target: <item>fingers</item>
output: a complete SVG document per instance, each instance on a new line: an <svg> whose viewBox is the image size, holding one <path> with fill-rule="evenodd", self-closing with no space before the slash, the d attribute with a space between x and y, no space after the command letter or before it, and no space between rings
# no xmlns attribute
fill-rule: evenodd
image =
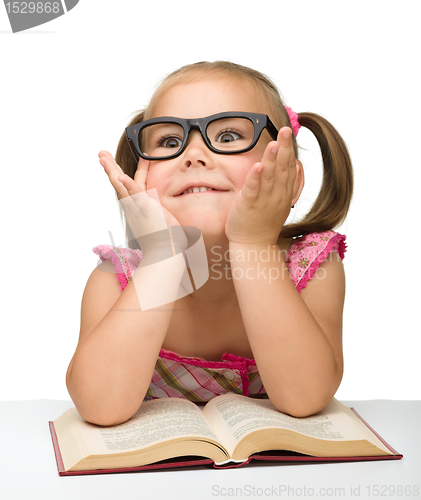
<svg viewBox="0 0 421 500"><path fill-rule="evenodd" d="M260 196L264 197L271 196L279 200L285 198L285 191L288 197L292 198L293 192L293 188L296 175L296 160L292 142L292 130L288 127L282 127L278 134L277 141L273 141L268 144L266 148L261 162L255 164L250 170L245 180L243 188L240 193L240 197L250 202L254 201Z"/></svg>
<svg viewBox="0 0 421 500"><path fill-rule="evenodd" d="M271 193L276 197L282 196L282 191L286 187L288 191L292 190L296 173L295 162L295 154L291 139L292 130L288 127L282 127L278 134L277 141L273 141L268 144L263 155L262 161L253 165L246 177L243 188L240 193L240 197L249 201L256 200L260 194L264 197Z"/></svg>
<svg viewBox="0 0 421 500"><path fill-rule="evenodd" d="M117 163L112 155L107 151L103 150L98 154L100 162L108 176L111 183L116 190L120 198L125 197L133 193L147 190L147 178L150 162L141 158L139 160L138 167L134 175L134 182L138 185L139 189L137 190L133 183L128 180L129 179L133 180L128 175L124 173L121 167ZM128 193L126 184L130 186L132 193ZM122 178L119 178L120 175L126 176ZM124 183L123 179L127 179Z"/></svg>
<svg viewBox="0 0 421 500"><path fill-rule="evenodd" d="M153 215L154 209L152 206L152 201L147 192L147 178L150 162L141 158L139 158L138 166L133 179L126 174L122 174L118 178L124 185L135 204L143 213L147 217Z"/></svg>
<svg viewBox="0 0 421 500"><path fill-rule="evenodd" d="M142 191L139 186L131 177L124 173L117 175L118 182L119 181L120 181L126 189L129 196L133 196Z"/></svg>
<svg viewBox="0 0 421 500"><path fill-rule="evenodd" d="M248 173L244 182L243 188L241 190L239 194L240 197L250 202L255 201L259 195L260 185L260 180L261 172L263 168L263 164L259 162L254 164Z"/></svg>
<svg viewBox="0 0 421 500"><path fill-rule="evenodd" d="M140 186L131 177L126 174L119 174L118 179L123 185L127 191L128 195L137 207L141 210L143 214L147 217L151 216L153 212L152 201L146 192L146 190L141 190Z"/></svg>
<svg viewBox="0 0 421 500"><path fill-rule="evenodd" d="M113 156L107 151L101 151L98 155L100 163L103 166L104 170L108 176L111 183L117 193L119 200L128 196L127 188L118 180L119 175L124 174L121 168L116 162Z"/></svg>
<svg viewBox="0 0 421 500"><path fill-rule="evenodd" d="M135 179L133 179L123 171L109 152L102 151L98 154L100 162L108 176L110 181L117 193L119 199L119 203L125 214L127 224L135 238L139 238L157 232L167 229L167 225L163 209L158 200L153 199L147 194L146 185L149 162L141 159L135 174Z"/></svg>
<svg viewBox="0 0 421 500"><path fill-rule="evenodd" d="M119 165L117 163L112 155L108 151L102 150L98 155L100 163L105 167L103 168L107 167L110 171L111 172L116 173L114 172L123 173L123 171Z"/></svg>
<svg viewBox="0 0 421 500"><path fill-rule="evenodd" d="M267 193L273 191L278 194L283 188L292 189L296 174L296 162L295 155L292 143L292 130L288 127L282 127L278 134L277 141L270 142L265 150L262 162L264 168L261 177L261 191Z"/></svg>
<svg viewBox="0 0 421 500"><path fill-rule="evenodd" d="M139 160L137 169L135 173L134 178L135 181L139 186L142 191L146 191L147 189L147 178L150 165L150 161L145 160L141 158Z"/></svg>

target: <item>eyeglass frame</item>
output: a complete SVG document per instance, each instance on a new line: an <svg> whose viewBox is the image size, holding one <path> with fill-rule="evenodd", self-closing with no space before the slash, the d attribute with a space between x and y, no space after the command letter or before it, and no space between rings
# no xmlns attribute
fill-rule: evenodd
<svg viewBox="0 0 421 500"><path fill-rule="evenodd" d="M130 126L125 129L126 137L135 161L138 162L140 157L146 160L153 161L168 160L173 159L179 156L185 151L191 130L198 130L208 149L217 154L239 154L247 152L255 147L265 127L273 140L277 140L278 130L267 115L258 113L238 112L223 112L201 118L187 119L166 116L154 118L137 123ZM250 145L246 148L236 151L221 151L213 147L206 134L207 127L213 122L225 118L245 118L250 120L254 126L254 136ZM158 123L172 123L180 125L183 129L184 133L183 143L177 152L169 156L151 157L145 155L138 148L140 132L146 127Z"/></svg>

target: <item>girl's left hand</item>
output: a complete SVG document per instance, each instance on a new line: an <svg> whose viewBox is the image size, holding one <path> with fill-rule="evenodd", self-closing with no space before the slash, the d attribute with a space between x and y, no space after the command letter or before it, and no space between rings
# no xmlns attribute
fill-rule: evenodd
<svg viewBox="0 0 421 500"><path fill-rule="evenodd" d="M225 226L225 232L229 242L252 244L276 244L282 228L289 214L296 189L297 164L291 138L292 130L288 127L282 127L278 134L277 141L270 142L266 148L261 162L254 164L248 173L243 186L232 204Z"/></svg>

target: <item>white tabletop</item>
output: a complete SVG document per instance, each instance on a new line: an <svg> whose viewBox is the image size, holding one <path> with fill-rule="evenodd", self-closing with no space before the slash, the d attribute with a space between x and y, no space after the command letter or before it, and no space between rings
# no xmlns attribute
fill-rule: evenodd
<svg viewBox="0 0 421 500"><path fill-rule="evenodd" d="M27 500L106 499L186 499L203 500L217 498L304 498L323 497L339 499L368 498L421 499L421 401L395 401L385 400L363 401L341 401L346 405L353 408L394 448L405 457L399 460L346 463L289 464L263 465L258 463L237 469L217 470L202 467L186 470L177 470L59 477L48 425L74 404L70 401L35 400L28 401L0 402L0 499L5 500L23 499Z"/></svg>

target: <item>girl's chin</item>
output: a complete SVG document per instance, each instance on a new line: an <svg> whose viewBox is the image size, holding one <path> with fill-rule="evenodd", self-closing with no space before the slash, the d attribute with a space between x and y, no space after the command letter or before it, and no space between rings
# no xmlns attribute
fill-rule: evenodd
<svg viewBox="0 0 421 500"><path fill-rule="evenodd" d="M208 217L205 219L201 219L196 217L192 218L183 217L182 220L178 219L181 225L182 226L193 227L199 230L204 238L219 239L223 240L226 239L225 230L225 222L218 219L213 219Z"/></svg>
<svg viewBox="0 0 421 500"><path fill-rule="evenodd" d="M203 237L203 238L222 239L226 239L225 229L218 227L209 228L209 225L203 225L196 222L190 222L182 224L182 226L187 227L192 227L200 231Z"/></svg>
<svg viewBox="0 0 421 500"><path fill-rule="evenodd" d="M195 221L199 224L204 225L219 225L223 224L224 226L229 212L223 209L226 207L221 206L217 209L208 207L197 206L195 207L186 207L178 208L172 207L173 210L169 209L172 214L181 222L190 222Z"/></svg>

